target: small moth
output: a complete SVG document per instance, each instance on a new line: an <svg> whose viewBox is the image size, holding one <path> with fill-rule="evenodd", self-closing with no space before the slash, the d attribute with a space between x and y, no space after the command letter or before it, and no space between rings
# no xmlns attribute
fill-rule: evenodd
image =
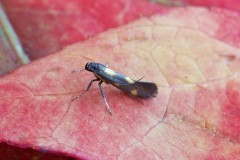
<svg viewBox="0 0 240 160"><path fill-rule="evenodd" d="M158 92L158 89L156 84L155 83L147 82L141 82L142 77L140 80L134 80L110 69L109 69L107 65L106 66L102 64L93 62L89 62L85 65L85 69L81 70L75 70L72 72L80 72L84 70L86 70L92 72L96 78L96 79L91 80L87 87L80 95L75 97L72 101L76 100L78 98L82 95L89 90L93 82L98 81L99 81L98 85L100 89L101 93L102 96L105 102L106 107L109 113L112 115L112 113L111 108L110 108L105 95L101 86L103 82L107 84L110 84L117 88L134 97L145 99L150 98L156 97Z"/></svg>

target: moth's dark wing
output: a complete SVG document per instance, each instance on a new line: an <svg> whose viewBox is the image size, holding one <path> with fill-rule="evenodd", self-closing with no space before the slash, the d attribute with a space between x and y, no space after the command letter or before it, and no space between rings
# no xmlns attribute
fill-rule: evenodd
<svg viewBox="0 0 240 160"><path fill-rule="evenodd" d="M156 84L148 82L143 82L135 81L135 83L127 85L123 85L116 88L118 88L127 93L135 97L142 98L144 99L156 97L158 93L158 89Z"/></svg>
<svg viewBox="0 0 240 160"><path fill-rule="evenodd" d="M142 98L149 98L156 97L157 93L158 93L158 89L156 85L156 84L148 82L142 82L140 81L141 79L137 81L133 80L132 79L114 71L109 69L104 66L100 66L103 67L99 69L94 71L94 75L99 79L106 83L111 84L116 87L125 92L135 97Z"/></svg>

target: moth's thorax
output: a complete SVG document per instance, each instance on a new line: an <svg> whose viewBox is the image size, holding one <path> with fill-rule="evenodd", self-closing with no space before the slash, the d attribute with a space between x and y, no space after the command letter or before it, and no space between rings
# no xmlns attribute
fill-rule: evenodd
<svg viewBox="0 0 240 160"><path fill-rule="evenodd" d="M88 71L93 72L98 71L104 68L107 68L105 66L99 63L92 62L88 62L85 66L85 69Z"/></svg>

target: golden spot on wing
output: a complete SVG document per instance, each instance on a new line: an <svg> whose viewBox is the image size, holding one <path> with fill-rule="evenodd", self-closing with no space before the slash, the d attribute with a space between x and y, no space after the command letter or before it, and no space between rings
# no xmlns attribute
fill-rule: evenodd
<svg viewBox="0 0 240 160"><path fill-rule="evenodd" d="M115 86L119 87L121 85L118 83L114 83L114 87Z"/></svg>
<svg viewBox="0 0 240 160"><path fill-rule="evenodd" d="M102 81L107 84L110 84L108 83L100 76L96 74L94 74L96 78L100 79Z"/></svg>
<svg viewBox="0 0 240 160"><path fill-rule="evenodd" d="M133 84L134 82L131 78L127 77L125 77L125 79L128 83Z"/></svg>
<svg viewBox="0 0 240 160"><path fill-rule="evenodd" d="M108 68L105 68L104 72L109 75L112 76L116 75L116 73L112 70Z"/></svg>
<svg viewBox="0 0 240 160"><path fill-rule="evenodd" d="M95 74L94 75L95 77L99 79L101 79L101 77L99 75Z"/></svg>
<svg viewBox="0 0 240 160"><path fill-rule="evenodd" d="M130 91L132 95L137 96L138 92L136 89L134 89Z"/></svg>
<svg viewBox="0 0 240 160"><path fill-rule="evenodd" d="M101 79L105 84L109 84L109 83L102 79Z"/></svg>

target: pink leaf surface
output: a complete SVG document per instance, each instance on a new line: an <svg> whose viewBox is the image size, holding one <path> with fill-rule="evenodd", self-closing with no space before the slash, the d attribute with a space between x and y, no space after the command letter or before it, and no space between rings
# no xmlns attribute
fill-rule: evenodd
<svg viewBox="0 0 240 160"><path fill-rule="evenodd" d="M108 29L124 24L138 18L138 17L145 16L155 13L163 13L166 9L161 5L163 1L167 4L192 5L211 7L218 6L216 7L226 8L231 10L240 11L239 0L204 0L206 1L198 0L169 0L165 1L159 0L115 0L112 6L112 0L101 0L96 3L95 1L83 0L64 0L60 1L48 0L40 0L36 1L30 0L19 1L11 0L1 0L10 19L19 36L27 54L29 55L31 59L36 59L57 51L70 44L87 39L89 37ZM159 3L153 3L155 2L161 2Z"/></svg>
<svg viewBox="0 0 240 160"><path fill-rule="evenodd" d="M143 18L128 25L111 30L92 38L87 41L70 46L58 53L36 61L20 68L0 80L0 113L1 117L0 126L0 140L21 147L31 147L36 149L67 154L80 159L203 159L211 160L216 159L226 159L233 160L240 156L240 129L239 116L240 112L239 47L239 38L236 30L240 25L239 15L233 12L216 9L207 10L200 8L178 8L161 15L155 15L148 18ZM123 73L135 79L145 76L143 80L157 82L159 89L158 97L150 100L135 100L113 87L105 85L104 90L113 112L111 117L104 107L104 103L97 85L93 86L91 90L77 100L71 103L71 99L82 91L93 77L92 73L71 74L72 69L81 69L89 61L96 61L104 64L108 62L110 68Z"/></svg>
<svg viewBox="0 0 240 160"><path fill-rule="evenodd" d="M206 6L212 6L224 8L232 10L239 12L240 12L240 9L239 0L203 0L205 1L201 0L180 0L180 2L189 4L189 5Z"/></svg>
<svg viewBox="0 0 240 160"><path fill-rule="evenodd" d="M4 7L15 29L19 36L27 54L28 54L31 59L36 59L57 51L70 44L87 39L92 36L105 30L121 25L145 15L146 16L155 13L160 13L167 9L165 9L159 5L145 0L115 0L113 4L111 0L90 1L88 0L64 0L60 1L50 0L40 0L36 1L28 0L23 1L7 0L2 0Z"/></svg>

